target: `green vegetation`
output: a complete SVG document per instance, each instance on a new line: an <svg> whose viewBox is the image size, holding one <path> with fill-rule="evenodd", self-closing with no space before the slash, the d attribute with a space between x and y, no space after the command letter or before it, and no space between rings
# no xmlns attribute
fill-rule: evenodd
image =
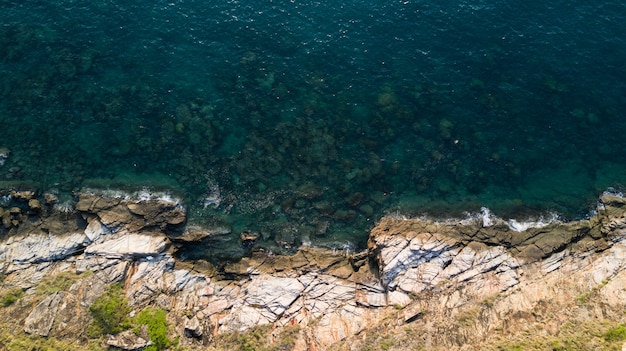
<svg viewBox="0 0 626 351"><path fill-rule="evenodd" d="M597 321L593 322L575 322L567 323L561 327L558 335L550 335L533 331L528 331L514 337L502 337L500 340L493 343L496 350L505 351L519 351L523 350L536 351L544 350L561 351L595 350L616 351L621 351L623 342L626 338L626 324L622 324L616 325L606 321Z"/></svg>
<svg viewBox="0 0 626 351"><path fill-rule="evenodd" d="M62 291L66 291L75 283L80 279L88 276L92 274L90 271L79 274L68 272L61 272L57 274L50 276L45 277L38 285L36 289L36 294L41 295L49 295L58 292Z"/></svg>
<svg viewBox="0 0 626 351"><path fill-rule="evenodd" d="M579 306L582 305L586 304L589 298L592 294L596 293L601 289L608 284L609 280L604 279L598 286L593 287L592 290L589 291L577 297L576 298L576 302Z"/></svg>
<svg viewBox="0 0 626 351"><path fill-rule="evenodd" d="M131 327L131 321L128 315L131 310L125 297L123 287L117 283L109 287L102 296L95 300L89 309L94 320L88 329L89 336L97 337L109 334L115 334L128 329Z"/></svg>
<svg viewBox="0 0 626 351"><path fill-rule="evenodd" d="M217 336L212 342L208 350L217 351L287 351L292 350L295 345L300 329L297 325L284 327L279 330L274 330L272 325L253 327L245 332L236 332Z"/></svg>
<svg viewBox="0 0 626 351"><path fill-rule="evenodd" d="M477 317L478 317L479 311L477 308L471 308L460 311L460 312L456 317L458 324L464 327L468 327L473 326L475 322Z"/></svg>
<svg viewBox="0 0 626 351"><path fill-rule="evenodd" d="M140 327L143 325L147 325L148 332L152 345L148 346L144 351L157 351L166 349L174 344L167 336L167 330L166 313L163 309L147 308L139 313L133 320L132 322L135 327L135 332L138 332Z"/></svg>
<svg viewBox="0 0 626 351"><path fill-rule="evenodd" d="M77 350L94 351L105 351L99 340L92 340L87 343L71 340L61 340L54 337L41 337L27 334L21 331L16 333L5 325L0 325L0 350L17 351L73 351Z"/></svg>
<svg viewBox="0 0 626 351"><path fill-rule="evenodd" d="M604 335L604 339L609 342L619 341L623 341L626 340L626 324L621 324L609 329Z"/></svg>
<svg viewBox="0 0 626 351"><path fill-rule="evenodd" d="M7 307L11 305L21 298L22 297L24 293L22 289L18 288L14 288L4 292L4 293L0 294L0 302L2 306Z"/></svg>
<svg viewBox="0 0 626 351"><path fill-rule="evenodd" d="M90 309L93 320L92 324L88 328L88 333L91 337L96 338L109 334L114 334L133 328L135 333L139 333L141 327L145 325L152 344L145 349L147 351L158 351L167 349L175 344L168 338L167 333L166 311L155 308L147 308L138 313L133 319L129 317L131 310L127 300L124 295L124 290L120 284L114 284L109 287L102 296L95 300Z"/></svg>

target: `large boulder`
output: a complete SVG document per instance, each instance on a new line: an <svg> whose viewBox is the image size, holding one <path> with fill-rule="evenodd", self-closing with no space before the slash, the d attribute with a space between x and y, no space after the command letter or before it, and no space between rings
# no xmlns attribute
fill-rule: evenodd
<svg viewBox="0 0 626 351"><path fill-rule="evenodd" d="M186 211L179 200L166 196L146 193L135 194L115 193L109 193L81 192L75 209L88 216L93 214L98 218L100 223L112 231L126 230L131 231L139 231L145 228L153 230L164 230L178 227L184 224L186 220Z"/></svg>
<svg viewBox="0 0 626 351"><path fill-rule="evenodd" d="M47 297L34 308L28 316L25 321L24 331L27 333L47 337L51 330L60 304L64 298L65 293L61 292L57 292Z"/></svg>

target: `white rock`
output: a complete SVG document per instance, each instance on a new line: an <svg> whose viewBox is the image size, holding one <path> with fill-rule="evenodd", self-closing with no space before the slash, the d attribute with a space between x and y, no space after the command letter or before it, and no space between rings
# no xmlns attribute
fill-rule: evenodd
<svg viewBox="0 0 626 351"><path fill-rule="evenodd" d="M261 308L261 312L268 321L273 322L278 319L287 308L301 295L304 290L304 286L295 278L276 278L265 276L253 280L247 287L248 290L245 299L245 304L249 306L257 307Z"/></svg>
<svg viewBox="0 0 626 351"><path fill-rule="evenodd" d="M48 336L53 325L58 308L60 303L63 299L65 294L64 292L57 292L47 297L36 306L27 317L24 323L25 324L24 331L30 334L34 334L45 337Z"/></svg>
<svg viewBox="0 0 626 351"><path fill-rule="evenodd" d="M168 239L163 235L157 235L133 233L122 233L115 238L99 243L93 244L86 248L85 254L102 256L112 258L141 258L158 255L164 251L169 243Z"/></svg>
<svg viewBox="0 0 626 351"><path fill-rule="evenodd" d="M13 237L0 245L0 261L4 262L23 263L36 263L43 262L58 261L75 254L81 250L84 246L86 236L82 233L73 233L65 235L57 235L51 234L41 235L29 234L31 235Z"/></svg>
<svg viewBox="0 0 626 351"><path fill-rule="evenodd" d="M101 223L99 219L93 218L86 227L84 232L88 239L92 242L97 241L101 236L112 233L109 229Z"/></svg>

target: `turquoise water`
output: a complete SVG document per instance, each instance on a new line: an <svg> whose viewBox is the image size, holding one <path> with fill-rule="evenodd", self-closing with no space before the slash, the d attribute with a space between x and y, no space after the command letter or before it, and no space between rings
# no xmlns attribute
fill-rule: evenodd
<svg viewBox="0 0 626 351"><path fill-rule="evenodd" d="M487 206L503 217L555 211L570 219L587 213L602 190L626 184L626 117L626 35L626 4L619 1L404 1L149 1L0 1L0 146L9 148L12 154L0 168L2 183L34 182L42 189L68 194L85 186L166 188L184 196L193 223L231 227L234 238L244 230L258 231L265 242L289 246L304 242L364 244L367 230L385 212L451 214Z"/></svg>

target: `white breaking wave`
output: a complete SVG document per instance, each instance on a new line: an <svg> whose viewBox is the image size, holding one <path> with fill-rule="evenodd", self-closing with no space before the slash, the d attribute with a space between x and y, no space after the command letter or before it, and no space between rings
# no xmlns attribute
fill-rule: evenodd
<svg viewBox="0 0 626 351"><path fill-rule="evenodd" d="M530 218L523 220L513 219L505 220L497 216L487 207L482 207L480 213L468 213L466 218L459 221L462 225L469 225L478 222L484 227L490 227L496 225L506 225L511 231L522 232L531 229L545 227L553 223L560 222L558 213L550 213L547 215L543 215L536 218Z"/></svg>
<svg viewBox="0 0 626 351"><path fill-rule="evenodd" d="M542 216L535 220L518 221L514 219L509 219L507 224L511 230L518 232L522 232L532 228L540 228L545 227L553 223L560 222L558 214L554 213L550 213L547 217Z"/></svg>
<svg viewBox="0 0 626 351"><path fill-rule="evenodd" d="M182 201L180 198L172 196L169 192L153 191L148 188L144 188L135 192L128 192L120 190L102 189L94 189L88 188L83 190L83 192L107 197L123 199L129 201L138 202L152 200L158 200L178 206L182 206Z"/></svg>

